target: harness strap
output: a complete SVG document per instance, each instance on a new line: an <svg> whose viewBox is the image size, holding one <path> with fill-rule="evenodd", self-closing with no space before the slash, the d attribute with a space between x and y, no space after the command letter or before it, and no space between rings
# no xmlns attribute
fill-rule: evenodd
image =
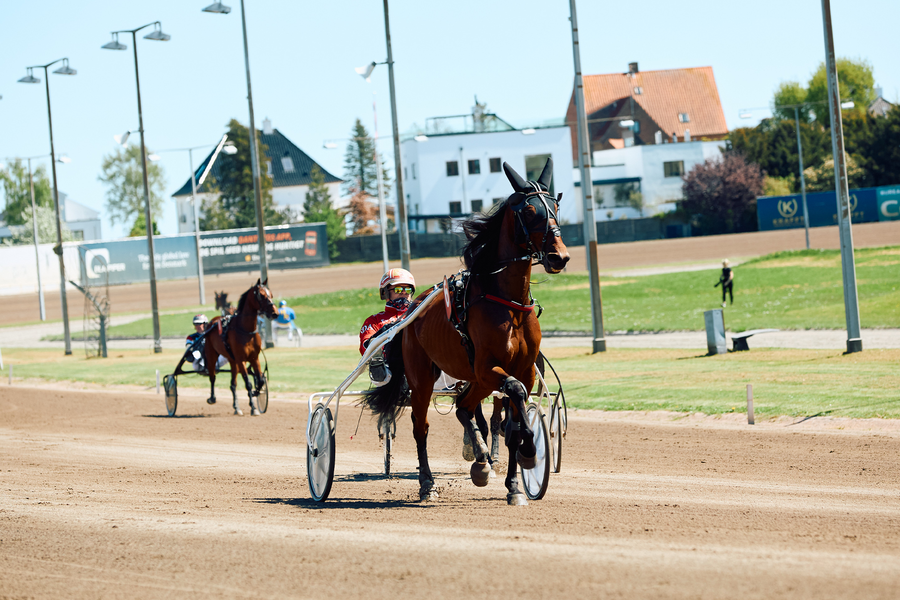
<svg viewBox="0 0 900 600"><path fill-rule="evenodd" d="M485 294L484 298L488 300L514 309L523 312L532 312L537 304L533 300L531 305L525 305L514 301L508 300L489 294Z"/></svg>

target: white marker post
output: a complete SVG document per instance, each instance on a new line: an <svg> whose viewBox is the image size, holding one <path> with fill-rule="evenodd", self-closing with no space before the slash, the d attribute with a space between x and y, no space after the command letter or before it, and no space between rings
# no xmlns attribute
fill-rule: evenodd
<svg viewBox="0 0 900 600"><path fill-rule="evenodd" d="M753 401L753 397L752 384L747 384L746 388L747 398L747 414L748 424L751 425L755 424L754 412Z"/></svg>
<svg viewBox="0 0 900 600"><path fill-rule="evenodd" d="M156 371L156 393L159 394L160 392L160 373L158 369Z"/></svg>

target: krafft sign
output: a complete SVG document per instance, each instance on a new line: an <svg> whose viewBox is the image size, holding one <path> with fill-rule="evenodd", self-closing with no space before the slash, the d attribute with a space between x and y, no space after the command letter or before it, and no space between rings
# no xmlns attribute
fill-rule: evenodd
<svg viewBox="0 0 900 600"><path fill-rule="evenodd" d="M804 227L802 200L800 193L788 196L776 197L762 197L757 199L757 213L759 230L777 230ZM837 203L835 191L807 193L807 203L810 227L838 225ZM878 197L876 191L882 187L850 190L851 223L873 222L879 220Z"/></svg>
<svg viewBox="0 0 900 600"><path fill-rule="evenodd" d="M878 203L878 217L880 221L900 220L900 186L891 186L887 187L882 187L877 189Z"/></svg>
<svg viewBox="0 0 900 600"><path fill-rule="evenodd" d="M327 248L326 227L324 223L267 227L265 231L268 267L272 269L283 269L317 267L330 264ZM259 269L259 247L257 230L253 228L240 229L202 233L200 244L205 275Z"/></svg>
<svg viewBox="0 0 900 600"><path fill-rule="evenodd" d="M96 285L104 282L107 275L109 285L149 282L149 268L150 264L146 237L133 239L87 243L79 245L79 253L81 257L81 280L83 285ZM188 236L154 237L155 272L157 280L183 279L197 276L197 261L193 238Z"/></svg>

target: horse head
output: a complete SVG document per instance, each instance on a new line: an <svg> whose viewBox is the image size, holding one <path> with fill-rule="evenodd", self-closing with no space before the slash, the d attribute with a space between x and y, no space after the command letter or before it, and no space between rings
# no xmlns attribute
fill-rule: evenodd
<svg viewBox="0 0 900 600"><path fill-rule="evenodd" d="M563 270L570 257L567 249L562 240L558 219L558 209L562 194L555 199L550 195L549 190L552 177L553 162L549 157L537 181L526 181L504 161L503 168L515 192L507 201L509 209L514 214L516 223L516 242L533 257L541 262L548 273L558 273Z"/></svg>
<svg viewBox="0 0 900 600"><path fill-rule="evenodd" d="M271 292L266 286L267 280L262 282L258 279L252 290L253 292L248 299L256 306L250 305L258 313L262 313L271 320L275 319L279 316L272 300L273 296Z"/></svg>

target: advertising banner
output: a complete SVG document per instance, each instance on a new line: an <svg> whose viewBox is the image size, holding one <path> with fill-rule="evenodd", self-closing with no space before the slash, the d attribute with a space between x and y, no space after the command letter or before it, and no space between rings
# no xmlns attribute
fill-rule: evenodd
<svg viewBox="0 0 900 600"><path fill-rule="evenodd" d="M877 188L878 196L878 217L880 221L900 220L900 186L889 186Z"/></svg>
<svg viewBox="0 0 900 600"><path fill-rule="evenodd" d="M788 196L774 197L761 197L756 200L759 231L799 228L804 226L802 199L800 193ZM810 227L832 226L838 224L837 203L835 191L806 193ZM878 196L874 187L850 190L851 223L875 222L879 220Z"/></svg>
<svg viewBox="0 0 900 600"><path fill-rule="evenodd" d="M79 245L79 253L82 257L81 280L83 285L91 285L100 281L107 273L109 286L143 282L149 282L149 257L146 237L133 239L86 243ZM197 276L197 264L194 239L190 236L179 236L175 237L154 237L154 246L156 280L183 279Z"/></svg>
<svg viewBox="0 0 900 600"><path fill-rule="evenodd" d="M326 228L324 222L313 224L289 225L266 227L266 246L268 267L275 270L325 266L330 264L327 245ZM205 274L215 274L259 269L259 251L257 228L245 228L241 229L201 233L201 254Z"/></svg>

